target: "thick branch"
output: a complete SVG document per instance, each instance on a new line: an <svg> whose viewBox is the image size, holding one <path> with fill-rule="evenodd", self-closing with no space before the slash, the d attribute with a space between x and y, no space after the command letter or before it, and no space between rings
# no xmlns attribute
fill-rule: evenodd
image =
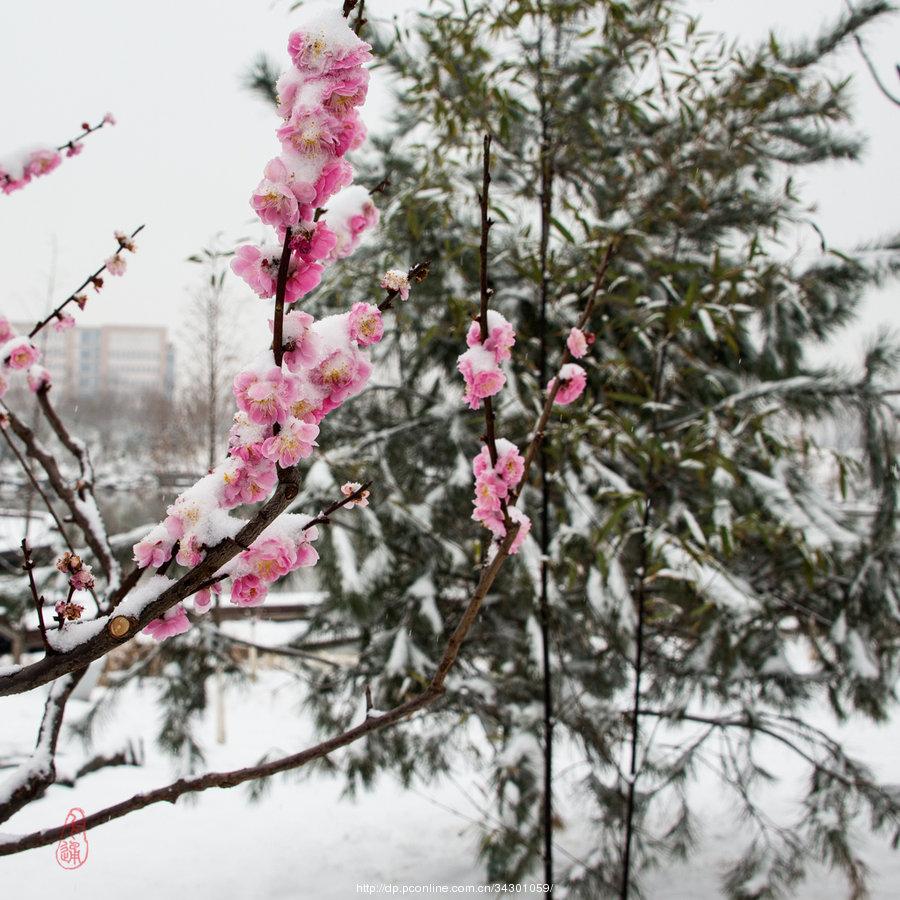
<svg viewBox="0 0 900 900"><path fill-rule="evenodd" d="M46 702L34 753L0 786L0 797L4 798L0 804L0 823L4 822L29 803L41 797L56 778L55 755L58 737L63 720L65 705L84 673L84 669L58 679L51 690Z"/></svg>
<svg viewBox="0 0 900 900"><path fill-rule="evenodd" d="M113 576L118 573L118 565L109 549L95 532L95 521L88 516L84 508L85 503L67 484L58 467L56 460L38 441L33 431L12 412L7 409L10 427L26 446L28 455L35 459L40 464L48 478L56 494L68 508L73 520L83 533L86 542L104 570L108 580L113 581Z"/></svg>
<svg viewBox="0 0 900 900"><path fill-rule="evenodd" d="M493 559L483 568L479 582L457 627L449 639L442 658L429 686L419 695L381 715L369 715L363 723L303 751L262 764L221 773L211 773L191 779L181 779L165 787L138 795L86 817L85 828L91 829L150 805L164 801L174 803L183 794L200 792L214 787L227 788L301 767L312 761L323 757L368 735L393 725L431 704L443 694L446 677L453 666L460 648L474 621L479 609L507 555L517 531L513 527L504 539ZM7 855L54 843L59 840L59 826L19 837L0 838L0 855Z"/></svg>
<svg viewBox="0 0 900 900"><path fill-rule="evenodd" d="M226 539L208 551L205 559L165 590L135 617L127 622L128 628L118 636L113 635L108 627L113 620L122 625L123 616L112 615L96 620L105 624L101 631L69 652L48 657L12 673L0 676L0 696L24 692L53 680L63 674L80 669L125 641L177 603L192 595L222 567L253 542L291 503L299 491L299 473L296 469L282 470L280 481L273 495L252 519L243 527L234 540Z"/></svg>

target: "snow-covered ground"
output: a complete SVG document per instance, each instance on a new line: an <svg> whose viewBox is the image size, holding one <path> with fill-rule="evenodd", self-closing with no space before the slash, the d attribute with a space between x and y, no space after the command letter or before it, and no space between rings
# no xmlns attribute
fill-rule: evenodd
<svg viewBox="0 0 900 900"><path fill-rule="evenodd" d="M171 895L199 900L243 900L247 898L340 900L369 893L368 886L393 885L422 896L427 886L478 886L485 882L475 857L481 785L478 771L459 771L454 778L405 791L387 777L354 800L342 796L342 783L313 766L306 774L275 778L260 801L249 802L247 786L209 792L171 804L158 804L88 832L87 862L75 870L62 869L51 846L0 859L0 880L3 897L85 896L97 900L141 900ZM157 726L152 685L127 688L100 732L97 750L114 751L143 734L147 759L142 767L110 768L81 779L74 788L56 787L2 827L16 833L63 824L72 806L91 812L145 790L169 783L176 774L174 760L161 756L152 741ZM262 668L255 683L226 687L225 744L217 744L213 711L198 729L212 770L221 770L255 763L266 755L298 749L310 743L311 729L299 707L304 688L294 672ZM694 795L701 825L701 851L687 864L674 864L649 876L645 895L656 900L705 900L719 896L718 879L722 864L733 854L739 826L712 780L699 783ZM0 757L29 751L41 709L36 696L5 698L0 741ZM871 762L885 778L900 780L896 757L900 726L878 728L856 724L847 733L851 749ZM873 900L895 900L900 894L900 857L878 839L866 839L864 849L873 871ZM561 797L566 827L557 834L559 862L590 852L589 834L577 814L577 797ZM836 900L849 894L839 875L821 873L794 895L800 900ZM61 773L83 761L81 746L66 739L60 759ZM792 775L790 768L771 803L786 803ZM71 700L70 713L79 715L85 701ZM256 638L268 639L268 622ZM771 760L783 772L786 760Z"/></svg>

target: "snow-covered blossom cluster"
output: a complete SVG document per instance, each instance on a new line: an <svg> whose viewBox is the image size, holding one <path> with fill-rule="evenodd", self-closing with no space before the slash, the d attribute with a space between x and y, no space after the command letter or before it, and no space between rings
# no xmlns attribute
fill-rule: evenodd
<svg viewBox="0 0 900 900"><path fill-rule="evenodd" d="M529 518L512 504L507 501L521 480L524 472L524 460L514 444L503 438L495 440L493 448L485 446L474 459L475 493L473 519L487 527L498 541L506 536L509 521L519 526L509 552L516 554L532 526ZM506 377L500 367L500 363L510 358L515 336L512 326L499 312L488 310L486 320L487 334L484 340L480 320L474 320L467 334L467 350L458 358L458 368L465 381L465 398L471 409L478 409L483 400L497 394L506 383ZM492 448L496 455L496 461L492 463Z"/></svg>
<svg viewBox="0 0 900 900"><path fill-rule="evenodd" d="M28 336L17 336L6 318L0 314L0 397L4 396L10 385L10 377L15 371L25 374L30 389L35 392L43 386L50 386L50 374L39 362L41 352Z"/></svg>
<svg viewBox="0 0 900 900"><path fill-rule="evenodd" d="M290 468L313 452L322 418L364 387L372 368L362 349L382 339L383 326L379 307L357 302L349 311L317 321L307 312L292 308L269 323L280 344L243 367L232 381L236 404L226 460L178 498L167 510L168 516L133 547L139 568L159 568L173 561L188 568L198 564L212 545L236 536L245 522L229 513L237 506L264 500L277 485L279 468ZM278 79L279 109L285 123L277 130L283 152L265 166L264 178L250 199L262 222L275 228L279 243L239 247L231 267L261 298L276 296L283 252L288 252L283 303L291 305L318 285L324 263L353 251L362 231L377 222L377 213L365 189L349 188L333 199L332 194L352 180L352 170L342 155L362 142L364 131L354 108L365 98L369 74L360 65L370 58L370 48L354 34L337 11L318 9L290 37L288 47L294 66ZM270 584L295 569L316 564L316 527L306 527L310 517L291 514L279 517L256 540L217 572L211 585L193 596L194 612L205 612L226 577L230 579L230 602L240 606L256 606L265 600ZM144 629L159 639L183 632L190 624L181 603ZM353 505L365 506L367 493L356 483L342 489Z"/></svg>
<svg viewBox="0 0 900 900"><path fill-rule="evenodd" d="M569 404L579 397L584 391L587 381L587 376L583 367L575 363L567 363L561 367L557 378L551 379L547 386L548 393L552 392L559 380L559 386L554 398L554 402L561 405ZM571 356L579 359L584 357L594 340L594 334L581 331L578 327L573 327L568 335L566 344Z"/></svg>
<svg viewBox="0 0 900 900"><path fill-rule="evenodd" d="M470 326L467 336L468 349L458 358L458 368L466 383L465 398L471 409L479 409L482 400L498 393L506 383L506 377L499 364L511 357L511 349L515 342L515 336L512 325L499 313L489 309L487 316L487 336L483 343L480 324L477 320Z"/></svg>
<svg viewBox="0 0 900 900"><path fill-rule="evenodd" d="M6 194L22 189L34 179L48 174L57 168L62 162L64 157L77 156L83 148L81 139L90 133L108 124L116 124L113 116L108 112L99 125L92 127L87 123L82 124L83 133L60 147L34 147L7 156L0 160L0 191Z"/></svg>
<svg viewBox="0 0 900 900"><path fill-rule="evenodd" d="M304 24L290 35L288 48L293 64L277 81L278 110L284 122L277 132L282 152L265 166L263 178L249 201L263 223L276 229L278 243L239 246L231 268L262 298L274 298L284 245L290 231L286 302L293 303L318 285L325 262L351 254L364 230L377 224L378 213L365 188L352 187L332 197L351 182L354 174L344 155L362 144L366 132L355 108L365 100L370 73L361 65L371 59L370 46L356 36L336 9L316 9L308 13ZM329 204L325 220L315 214Z"/></svg>
<svg viewBox="0 0 900 900"><path fill-rule="evenodd" d="M524 468L524 460L516 446L506 439L497 439L496 444L497 461L493 465L488 447L483 447L480 453L473 460L473 469L476 481L473 520L479 521L499 539L506 535L505 511L509 519L520 526L509 552L515 555L531 528L531 522L517 507L505 505L505 501L522 479Z"/></svg>

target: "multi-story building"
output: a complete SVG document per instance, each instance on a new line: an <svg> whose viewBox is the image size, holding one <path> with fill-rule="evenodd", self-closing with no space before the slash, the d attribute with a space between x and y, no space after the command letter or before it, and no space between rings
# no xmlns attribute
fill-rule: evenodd
<svg viewBox="0 0 900 900"><path fill-rule="evenodd" d="M165 327L107 325L98 327L79 326L59 332L49 328L44 328L34 340L42 351L42 364L51 372L55 392L68 400L106 394L131 394L156 391L171 398L174 388L174 348L167 340ZM29 327L14 322L13 326L20 333L27 333Z"/></svg>

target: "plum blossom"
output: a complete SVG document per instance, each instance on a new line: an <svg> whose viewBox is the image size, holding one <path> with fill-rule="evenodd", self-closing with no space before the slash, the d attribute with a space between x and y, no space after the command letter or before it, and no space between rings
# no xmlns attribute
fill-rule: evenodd
<svg viewBox="0 0 900 900"><path fill-rule="evenodd" d="M470 348L459 356L457 366L464 379L466 385L465 398L471 409L479 409L482 400L498 393L506 383L506 377L499 367L493 353L478 345Z"/></svg>
<svg viewBox="0 0 900 900"><path fill-rule="evenodd" d="M54 149L45 148L33 151L29 155L25 168L26 175L35 177L45 175L52 171L62 163L62 157L60 152Z"/></svg>
<svg viewBox="0 0 900 900"><path fill-rule="evenodd" d="M233 456L226 466L222 476L224 481L223 502L225 507L229 508L244 503L253 503L264 498L277 482L277 473L274 462L260 456L259 460L242 460Z"/></svg>
<svg viewBox="0 0 900 900"><path fill-rule="evenodd" d="M278 434L268 438L261 444L261 453L268 459L277 461L283 468L295 465L300 459L308 457L317 445L315 439L318 435L319 429L317 425L299 420L292 417L283 425Z"/></svg>
<svg viewBox="0 0 900 900"><path fill-rule="evenodd" d="M236 605L246 607L258 606L264 602L268 592L268 586L258 575L250 574L233 579L230 601Z"/></svg>
<svg viewBox="0 0 900 900"><path fill-rule="evenodd" d="M153 620L143 629L143 633L150 635L159 641L185 632L191 627L184 607L179 603L165 612L161 617Z"/></svg>
<svg viewBox="0 0 900 900"><path fill-rule="evenodd" d="M383 324L380 310L373 305L360 302L353 305L349 314L348 321L351 339L356 341L359 347L364 347L381 340L383 333Z"/></svg>
<svg viewBox="0 0 900 900"><path fill-rule="evenodd" d="M362 484L355 482L348 482L342 485L341 490L345 497L350 497L362 488ZM369 491L365 490L355 499L350 501L348 505L363 507L368 506Z"/></svg>
<svg viewBox="0 0 900 900"><path fill-rule="evenodd" d="M56 568L64 574L69 576L68 581L71 587L76 590L92 590L95 586L90 566L84 563L77 554L67 551L56 561Z"/></svg>
<svg viewBox="0 0 900 900"><path fill-rule="evenodd" d="M509 548L509 555L516 555L531 529L532 525L530 518L515 506L508 507L508 516L512 522L520 526Z"/></svg>
<svg viewBox="0 0 900 900"><path fill-rule="evenodd" d="M258 424L271 424L275 422L284 422L288 415L290 405L297 395L296 382L290 378L286 378L280 368L273 367L263 376L252 370L243 370L234 378L233 391L239 408L247 413L250 422Z"/></svg>
<svg viewBox="0 0 900 900"><path fill-rule="evenodd" d="M18 337L9 341L3 346L2 355L9 368L17 370L24 370L29 368L37 362L40 357L40 352L27 337Z"/></svg>
<svg viewBox="0 0 900 900"><path fill-rule="evenodd" d="M402 300L408 299L410 288L410 284L407 274L399 270L391 269L386 272L380 286L388 290L397 292Z"/></svg>
<svg viewBox="0 0 900 900"><path fill-rule="evenodd" d="M559 374L559 388L554 398L554 402L561 405L569 404L579 397L584 391L586 384L586 372L579 364L569 363L561 367ZM556 377L547 384L547 392L552 392L557 381Z"/></svg>
<svg viewBox="0 0 900 900"><path fill-rule="evenodd" d="M176 539L164 525L157 525L143 538L133 546L134 559L137 564L138 568L157 568L171 558L173 547Z"/></svg>
<svg viewBox="0 0 900 900"><path fill-rule="evenodd" d="M315 10L313 20L292 31L288 41L288 52L295 67L310 73L329 73L358 66L372 59L370 45L359 39L347 25L341 14L335 9L319 9Z"/></svg>
<svg viewBox="0 0 900 900"><path fill-rule="evenodd" d="M488 335L483 345L484 349L494 354L495 361L499 363L510 358L511 354L511 349L515 342L515 333L510 323L499 313L489 309L487 316ZM477 320L472 323L467 334L467 345L471 348L481 346L481 323Z"/></svg>
<svg viewBox="0 0 900 900"><path fill-rule="evenodd" d="M120 276L126 271L127 265L127 261L118 251L117 253L105 260L106 269L111 275Z"/></svg>
<svg viewBox="0 0 900 900"><path fill-rule="evenodd" d="M595 337L593 333L586 333L574 326L568 335L566 343L569 350L573 357L577 359L583 358L586 355L589 345L593 343Z"/></svg>
<svg viewBox="0 0 900 900"><path fill-rule="evenodd" d="M59 312L55 317L52 324L55 331L59 332L67 330L71 328L76 324L73 316L69 314Z"/></svg>
<svg viewBox="0 0 900 900"><path fill-rule="evenodd" d="M291 372L296 372L314 365L322 349L321 341L318 335L311 327L314 321L313 317L307 313L297 310L293 310L284 316L282 324L282 334L286 349L283 356L283 362ZM270 320L270 326L274 331L274 323Z"/></svg>
<svg viewBox="0 0 900 900"><path fill-rule="evenodd" d="M336 349L327 354L315 368L310 371L309 376L311 382L324 388L326 392L326 399L322 407L329 411L362 389L371 373L371 365L366 358L350 347Z"/></svg>
<svg viewBox="0 0 900 900"><path fill-rule="evenodd" d="M276 226L294 226L301 220L301 205L307 205L314 201L316 193L314 186L307 182L292 179L288 168L283 160L276 157L267 164L264 171L264 177L251 197L251 205L265 224Z"/></svg>

